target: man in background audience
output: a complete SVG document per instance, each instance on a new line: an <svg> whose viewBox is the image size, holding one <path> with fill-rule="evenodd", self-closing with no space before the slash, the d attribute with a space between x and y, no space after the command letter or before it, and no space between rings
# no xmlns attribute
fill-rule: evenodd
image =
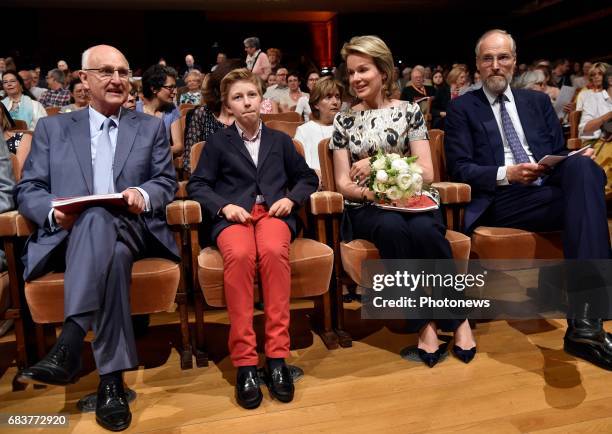
<svg viewBox="0 0 612 434"><path fill-rule="evenodd" d="M264 95L264 98L270 99L278 103L284 98L287 98L289 95L289 90L287 82L288 70L282 67L277 70L276 77L276 84L268 87Z"/></svg>
<svg viewBox="0 0 612 434"><path fill-rule="evenodd" d="M185 79L190 72L195 71L201 72L202 70L201 66L196 64L193 55L189 54L187 54L185 58L185 63L186 67L183 71L182 78Z"/></svg>
<svg viewBox="0 0 612 434"><path fill-rule="evenodd" d="M212 66L211 71L212 72L214 72L220 64L221 64L227 60L227 56L225 53L221 52L220 51L217 55L216 60L216 64Z"/></svg>
<svg viewBox="0 0 612 434"><path fill-rule="evenodd" d="M569 60L565 59L558 59L552 63L551 68L552 76L552 80L557 87L560 88L564 86L572 86L570 78L567 74L568 74L570 67Z"/></svg>
<svg viewBox="0 0 612 434"><path fill-rule="evenodd" d="M22 179L14 190L19 212L37 225L38 229L28 242L24 256L24 279L30 281L64 265L64 323L56 344L42 360L21 372L19 382L67 385L76 382L80 374L84 338L90 329L94 330L93 352L100 379L97 395L96 422L108 430L121 431L130 426L131 415L123 383L122 372L138 365L129 298L132 265L135 260L151 255L178 260L177 245L165 221L165 207L173 198L177 188L176 175L163 122L160 118L120 109L128 96L130 74L129 65L123 54L113 47L100 44L83 52L80 78L91 93L89 108L64 115L43 118L41 127L35 130L30 156L26 163ZM109 210L102 206L90 207L81 212L67 213L51 207L52 198L120 193L125 201L125 208Z"/></svg>
<svg viewBox="0 0 612 434"><path fill-rule="evenodd" d="M21 76L22 80L23 78L25 88L38 100L43 95L47 90L34 85L38 81L34 81L31 71L26 70L22 70L17 73Z"/></svg>
<svg viewBox="0 0 612 434"><path fill-rule="evenodd" d="M266 53L262 52L260 44L259 38L255 37L248 37L244 42L245 52L247 53L246 62L247 68L265 82L269 74L272 72L270 62Z"/></svg>
<svg viewBox="0 0 612 434"><path fill-rule="evenodd" d="M548 96L544 93L510 88L517 57L515 41L506 31L495 29L485 33L476 43L476 64L483 83L482 89L466 93L452 101L447 112L445 127L446 160L452 180L471 184L472 199L465 209L465 230L470 233L478 226L508 227L530 231L563 231L563 247L568 277L568 326L564 339L564 351L608 370L612 370L612 336L604 331L602 321L594 311L598 301L586 299L584 290L591 289L589 283L598 279L586 273L588 269L575 261L606 260L611 258L610 243L604 192L606 177L603 171L591 158L594 150L590 149L582 155L571 156L552 168L536 163L546 155L566 154L565 142L560 124Z"/></svg>
<svg viewBox="0 0 612 434"><path fill-rule="evenodd" d="M44 93L42 95L39 101L45 108L52 107L61 107L70 103L71 94L69 90L64 88L65 74L58 68L50 70L47 74L47 80L48 90Z"/></svg>

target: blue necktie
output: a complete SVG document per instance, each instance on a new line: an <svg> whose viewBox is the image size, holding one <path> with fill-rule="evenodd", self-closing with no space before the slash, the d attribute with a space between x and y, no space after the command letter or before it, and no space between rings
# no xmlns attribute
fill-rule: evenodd
<svg viewBox="0 0 612 434"><path fill-rule="evenodd" d="M110 128L115 127L115 123L111 118L107 118L102 125L102 134L100 135L96 149L96 153L93 171L94 177L94 194L105 194L114 192L114 187L112 178L113 152L109 132Z"/></svg>
<svg viewBox="0 0 612 434"><path fill-rule="evenodd" d="M502 93L497 100L500 105L500 109L503 131L514 158L515 164L528 163L531 161L521 143L505 105L504 96Z"/></svg>

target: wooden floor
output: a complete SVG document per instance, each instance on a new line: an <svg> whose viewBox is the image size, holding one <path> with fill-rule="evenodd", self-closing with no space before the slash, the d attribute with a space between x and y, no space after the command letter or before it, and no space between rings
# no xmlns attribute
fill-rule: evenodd
<svg viewBox="0 0 612 434"><path fill-rule="evenodd" d="M209 342L212 361L209 367L180 371L178 353L171 346L177 338L174 314L155 315L148 335L138 342L142 367L125 375L127 384L139 394L132 406L133 418L130 432L189 433L308 433L312 432L349 433L436 433L451 432L474 433L612 433L612 374L566 355L561 349L565 321L549 320L514 322L499 321L479 324L476 330L479 351L476 359L467 366L451 356L431 370L421 364L402 360L398 354L402 348L415 343L416 336L403 333L405 322L358 321L359 313L355 305L348 316L352 331L358 339L351 348L328 351L308 327L309 303L301 301L292 312L292 345L291 362L305 370L305 378L297 383L294 402L287 404L271 401L267 392L260 408L249 411L239 408L233 397L234 372L224 347L228 329L225 311L208 312L212 337ZM89 350L84 360L88 374L77 384L66 388L52 387L13 392L10 384L17 370L6 362L15 348L8 335L0 340L0 413L69 413L69 429L53 429L52 433L70 432L87 433L104 432L96 424L94 414L80 414L76 408L77 399L96 389L97 378ZM1 433L22 433L35 431L3 427ZM257 329L261 332L261 319L259 315Z"/></svg>

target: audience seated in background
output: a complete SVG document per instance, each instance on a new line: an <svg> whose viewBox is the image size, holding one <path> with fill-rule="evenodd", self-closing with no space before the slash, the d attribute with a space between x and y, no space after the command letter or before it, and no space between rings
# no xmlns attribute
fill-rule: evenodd
<svg viewBox="0 0 612 434"><path fill-rule="evenodd" d="M310 91L309 103L311 110L311 119L297 128L295 139L302 143L304 150L306 162L310 168L314 169L318 176L321 177L320 163L318 149L318 145L321 140L331 138L333 131L333 119L340 109L342 102L343 86L330 76L319 79Z"/></svg>
<svg viewBox="0 0 612 434"><path fill-rule="evenodd" d="M262 52L260 44L259 38L255 37L250 37L244 40L245 53L247 53L246 62L247 68L265 82L269 74L272 72L270 62L266 53Z"/></svg>
<svg viewBox="0 0 612 434"><path fill-rule="evenodd" d="M65 73L58 68L50 70L47 74L47 83L48 89L41 97L39 101L45 108L50 107L61 107L70 103L70 97L71 99L70 91L64 87L65 79Z"/></svg>
<svg viewBox="0 0 612 434"><path fill-rule="evenodd" d="M15 185L15 181L13 173L13 168L10 159L8 150L3 138L0 136L0 214L14 209L13 190ZM12 327L14 320L11 319L0 320L0 337L4 335ZM0 301L0 314L5 312L11 305L10 293L7 293ZM0 249L0 272L6 271L7 266L4 251ZM0 118L0 130L4 131L4 120Z"/></svg>
<svg viewBox="0 0 612 434"><path fill-rule="evenodd" d="M527 71L521 75L512 83L513 87L520 89L528 89L546 93L546 78L542 70L538 69Z"/></svg>
<svg viewBox="0 0 612 434"><path fill-rule="evenodd" d="M180 119L181 115L174 103L177 88L176 83L177 73L173 68L157 64L150 67L145 71L142 77L142 82L143 100L136 103L136 111L162 118L171 147L173 156L178 156L182 154L184 150L183 137L183 131Z"/></svg>
<svg viewBox="0 0 612 434"><path fill-rule="evenodd" d="M305 122L307 122L310 120L311 108L309 102L309 97L307 93L301 97L298 101L296 106L295 111L302 116ZM314 86L320 77L319 72L314 71L307 74L307 83L306 85L309 93L311 93Z"/></svg>
<svg viewBox="0 0 612 434"><path fill-rule="evenodd" d="M222 100L236 120L233 126L213 134L208 140L197 168L191 176L187 187L190 198L199 202L203 212L212 223L211 237L222 255L224 267L224 288L230 324L228 345L232 364L237 368L236 397L238 404L247 409L257 408L263 399L257 371L258 359L256 336L253 328L254 283L257 273L265 302L265 370L266 380L271 396L285 403L293 400L294 388L292 377L284 360L290 355L289 322L290 318L291 267L289 261L290 243L297 234L297 210L317 188L318 180L316 175L297 151L289 135L267 128L260 119L259 106L262 98L261 81L250 71L244 68L230 72L223 80L221 86Z"/></svg>
<svg viewBox="0 0 612 434"><path fill-rule="evenodd" d="M589 80L589 72L594 63L589 61L585 61L581 66L579 62L575 63L581 68L571 76L572 85L577 89L584 88L587 84Z"/></svg>
<svg viewBox="0 0 612 434"><path fill-rule="evenodd" d="M24 84L24 88L27 89L34 98L34 99L38 100L46 90L35 85L38 81L34 81L33 76L31 71L27 70L20 70L18 73L22 79Z"/></svg>
<svg viewBox="0 0 612 434"><path fill-rule="evenodd" d="M13 120L5 106L0 103L0 128L2 131L2 135L8 149L12 153L16 155L22 167L30 151L32 135L22 132L9 131L9 129L14 128Z"/></svg>
<svg viewBox="0 0 612 434"><path fill-rule="evenodd" d="M288 92L285 94L283 94L279 101L279 108L281 112L295 111L298 102L300 98L304 97L308 98L309 94L301 91L300 87L301 83L301 79L297 72L292 72L287 75Z"/></svg>
<svg viewBox="0 0 612 434"><path fill-rule="evenodd" d="M220 52L217 54L215 66L214 64L213 67L212 65L211 72L214 72L218 66L227 60L227 56L225 53L221 52Z"/></svg>
<svg viewBox="0 0 612 434"><path fill-rule="evenodd" d="M201 102L201 95L202 75L200 71L196 70L192 70L186 74L185 78L185 82L188 90L180 95L179 104L190 104L199 105Z"/></svg>
<svg viewBox="0 0 612 434"><path fill-rule="evenodd" d="M411 83L402 89L400 99L406 101L415 102L424 98L431 97L435 95L434 87L424 85L424 76L425 68L420 65L416 65L411 72Z"/></svg>
<svg viewBox="0 0 612 434"><path fill-rule="evenodd" d="M34 100L25 88L22 78L14 71L8 71L3 74L2 81L3 88L7 95L2 101L3 105L7 108L11 115L12 119L25 121L29 130L34 130L39 119L48 115L43 106L38 101Z"/></svg>
<svg viewBox="0 0 612 434"><path fill-rule="evenodd" d="M186 81L187 76L190 72L194 71L201 72L202 70L201 66L196 64L193 55L189 54L187 54L185 58L185 67L182 72L181 77Z"/></svg>
<svg viewBox="0 0 612 434"><path fill-rule="evenodd" d="M604 81L604 76L608 67L608 63L599 62L595 62L587 73L588 81L585 87L581 89L576 97L576 110L582 110L585 97L590 94L599 92L603 90L605 86Z"/></svg>
<svg viewBox="0 0 612 434"><path fill-rule="evenodd" d="M545 84L546 82L545 92L550 98L553 103L555 102L558 96L560 91L558 87L553 83L550 67L545 64L541 62L535 68L540 70L544 73L545 77Z"/></svg>
<svg viewBox="0 0 612 434"><path fill-rule="evenodd" d="M264 95L264 98L268 98L280 103L281 99L285 98L289 94L289 89L287 85L288 71L286 68L282 67L277 70L276 77L276 84L268 87Z"/></svg>
<svg viewBox="0 0 612 434"><path fill-rule="evenodd" d="M279 67L280 67L282 59L282 53L280 49L276 48L269 48L266 52L270 65L272 74L275 74Z"/></svg>
<svg viewBox="0 0 612 434"><path fill-rule="evenodd" d="M73 79L69 87L69 91L70 91L74 102L61 108L60 113L66 113L74 111L83 109L87 107L89 103L89 93L85 85L81 82L80 78L76 78L78 79Z"/></svg>
<svg viewBox="0 0 612 434"><path fill-rule="evenodd" d="M570 67L569 61L566 59L557 59L552 63L551 68L551 78L554 85L560 89L563 86L572 86L570 78L568 74Z"/></svg>
<svg viewBox="0 0 612 434"><path fill-rule="evenodd" d="M190 163L191 149L194 144L202 141L206 142L211 135L233 123L233 116L227 111L227 107L222 103L220 85L223 77L238 66L242 62L235 60L229 60L219 65L210 75L203 93L203 105L190 112L186 120L185 135L185 148L183 158L183 170L187 173L191 172Z"/></svg>

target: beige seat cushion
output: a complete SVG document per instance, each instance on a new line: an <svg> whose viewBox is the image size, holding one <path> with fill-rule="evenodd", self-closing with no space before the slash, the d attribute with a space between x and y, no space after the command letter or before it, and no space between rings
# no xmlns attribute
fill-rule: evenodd
<svg viewBox="0 0 612 434"><path fill-rule="evenodd" d="M333 267L333 250L326 245L310 239L298 238L291 243L290 250L291 280L291 298L300 298L318 296L328 291ZM198 279L206 301L211 306L223 308L226 304L223 286L223 258L217 248L208 247L202 250L198 258ZM255 293L255 301L260 300L260 292L258 287Z"/></svg>
<svg viewBox="0 0 612 434"><path fill-rule="evenodd" d="M154 313L171 310L175 299L180 277L180 270L179 265L169 260L157 258L147 258L135 262L133 266L130 300L132 314ZM49 273L41 277L25 284L25 296L33 318L36 323L55 323L62 322L64 318L64 273Z"/></svg>
<svg viewBox="0 0 612 434"><path fill-rule="evenodd" d="M529 262L533 259L563 259L562 232L532 232L518 229L480 226L476 228L472 236L472 252L480 258L486 268L504 270L516 268L516 263L507 263L506 267L501 259L519 260ZM523 266L530 266L526 262Z"/></svg>
<svg viewBox="0 0 612 434"><path fill-rule="evenodd" d="M361 282L361 265L364 260L380 259L379 251L372 242L361 239L356 239L348 243L340 243L341 258L344 270L353 281L357 283ZM470 238L463 234L449 230L445 233L451 247L452 253L454 259L465 260L469 259L470 247Z"/></svg>

